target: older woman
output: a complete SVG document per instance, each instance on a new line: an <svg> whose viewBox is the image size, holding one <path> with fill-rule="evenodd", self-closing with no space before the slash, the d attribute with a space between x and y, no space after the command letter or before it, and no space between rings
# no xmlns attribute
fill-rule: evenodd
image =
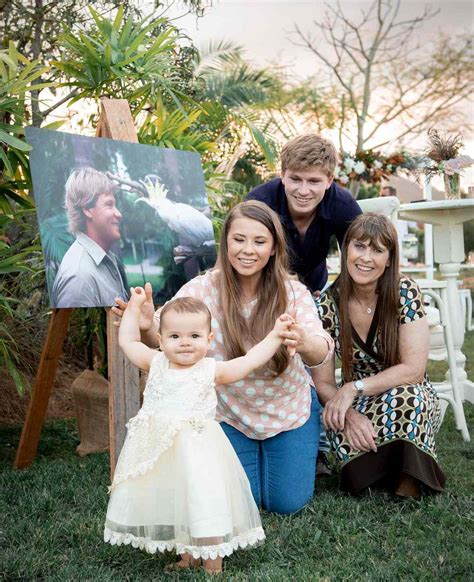
<svg viewBox="0 0 474 582"><path fill-rule="evenodd" d="M286 312L292 314L296 321L292 331L286 333L285 344L297 353L291 358L286 347L281 348L266 367L235 383L217 386L218 402L217 417L246 471L257 505L271 511L288 515L300 509L310 500L314 490L315 468L319 437L319 405L304 365L317 366L326 360L332 347L332 339L322 328L312 297L305 286L290 277L286 265L286 250L284 233L277 215L264 203L249 200L238 205L231 210L223 226L218 261L215 269L195 278L182 287L175 297L190 296L203 300L211 312L214 338L208 355L222 360L240 356L267 334L280 314ZM142 339L151 346L156 345L160 310L153 316L151 288L148 284L146 290L148 297L141 320Z"/></svg>
<svg viewBox="0 0 474 582"><path fill-rule="evenodd" d="M419 496L421 484L433 491L442 491L446 479L437 461L434 437L441 423L438 398L425 373L429 346L429 332L420 291L414 282L399 274L399 256L396 230L387 218L379 214L367 213L356 218L347 231L341 252L341 274L320 299L319 311L324 327L335 340L336 353L342 363L342 384L336 389L334 358L312 373L320 400L325 404L324 421L329 430L331 444L342 467L342 488L355 494L376 483L387 486L401 496Z"/></svg>

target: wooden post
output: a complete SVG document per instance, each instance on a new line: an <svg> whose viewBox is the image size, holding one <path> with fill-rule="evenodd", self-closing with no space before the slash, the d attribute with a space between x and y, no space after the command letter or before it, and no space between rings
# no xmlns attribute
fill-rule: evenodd
<svg viewBox="0 0 474 582"><path fill-rule="evenodd" d="M139 383L139 371L124 356L118 344L118 327L113 324L119 319L109 308L107 314L107 335L108 357L109 391L109 421L111 477L113 477L116 463L125 438L125 423L138 412L140 404ZM138 138L128 102L124 99L114 100L103 98L101 102L101 114L95 136L138 143Z"/></svg>
<svg viewBox="0 0 474 582"><path fill-rule="evenodd" d="M64 342L72 309L54 309L51 318L24 425L14 465L17 468L24 468L34 460L45 417L50 394ZM108 308L107 317L109 388L109 421L111 474L113 475L117 459L125 437L125 425L129 418L137 413L140 405L139 382L139 371L124 356L118 345L118 327L113 324L119 319ZM101 99L101 114L95 136L138 143L138 138L128 103L125 99L115 100L105 98Z"/></svg>
<svg viewBox="0 0 474 582"><path fill-rule="evenodd" d="M101 113L98 125L96 131L96 136L112 139L138 143L138 139L135 126L127 100L123 99L115 99L101 98Z"/></svg>
<svg viewBox="0 0 474 582"><path fill-rule="evenodd" d="M50 394L67 331L72 309L54 309L49 324L48 330L32 392L15 460L14 467L20 469L26 467L34 460L46 413Z"/></svg>
<svg viewBox="0 0 474 582"><path fill-rule="evenodd" d="M128 420L138 412L140 405L139 378L139 371L124 355L118 344L118 327L113 324L120 319L109 309L107 315L107 331L109 386L109 423L110 457L111 478L113 477L115 466L125 438L125 426Z"/></svg>

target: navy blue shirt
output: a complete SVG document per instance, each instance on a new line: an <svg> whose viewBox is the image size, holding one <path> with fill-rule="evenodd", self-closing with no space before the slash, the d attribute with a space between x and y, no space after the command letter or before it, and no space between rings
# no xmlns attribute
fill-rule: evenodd
<svg viewBox="0 0 474 582"><path fill-rule="evenodd" d="M277 178L252 190L245 199L262 201L272 208L279 216L286 233L291 270L295 272L303 283L312 291L321 290L327 282L328 275L326 261L328 255L330 238L335 234L340 246L349 225L356 216L362 213L362 211L350 192L342 188L333 182L317 207L315 217L307 229L303 242L294 223L290 216L284 187L281 179Z"/></svg>

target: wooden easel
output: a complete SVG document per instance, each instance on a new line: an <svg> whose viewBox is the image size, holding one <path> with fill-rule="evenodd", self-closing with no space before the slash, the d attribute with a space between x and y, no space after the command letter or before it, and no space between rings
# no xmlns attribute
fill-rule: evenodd
<svg viewBox="0 0 474 582"><path fill-rule="evenodd" d="M53 309L41 357L14 464L15 468L21 469L31 464L35 457L45 418L48 403L67 331L72 309ZM109 392L109 412L110 464L112 477L125 436L125 423L139 411L140 402L138 369L126 360L118 345L118 327L113 324L120 319L107 308L107 329ZM101 113L95 136L138 143L137 134L128 103L124 98L115 100L105 98L101 99Z"/></svg>

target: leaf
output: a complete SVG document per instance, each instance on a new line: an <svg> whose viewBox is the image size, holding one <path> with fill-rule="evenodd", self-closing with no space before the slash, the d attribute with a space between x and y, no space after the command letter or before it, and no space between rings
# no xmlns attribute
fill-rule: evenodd
<svg viewBox="0 0 474 582"><path fill-rule="evenodd" d="M14 363L10 357L7 357L5 362L7 366L8 371L12 379L19 394L22 395L24 392L24 382L22 377L16 367Z"/></svg>
<svg viewBox="0 0 474 582"><path fill-rule="evenodd" d="M252 136L259 146L268 163L270 167L274 168L276 164L276 154L272 147L269 144L260 130L253 124L247 119L243 118L244 123L248 127L250 131Z"/></svg>
<svg viewBox="0 0 474 582"><path fill-rule="evenodd" d="M13 136L6 132L2 129L0 129L0 140L8 145L21 151L30 151L33 147L16 137Z"/></svg>
<svg viewBox="0 0 474 582"><path fill-rule="evenodd" d="M104 56L105 64L109 66L112 62L112 47L110 43L108 43L105 45Z"/></svg>
<svg viewBox="0 0 474 582"><path fill-rule="evenodd" d="M61 127L63 126L66 121L66 119L61 119L63 120L58 120L42 126L43 129L53 130L57 130Z"/></svg>
<svg viewBox="0 0 474 582"><path fill-rule="evenodd" d="M0 158L3 162L5 167L5 169L9 176L13 177L14 172L12 166L8 157L6 153L2 147L0 147Z"/></svg>
<svg viewBox="0 0 474 582"><path fill-rule="evenodd" d="M118 9L117 14L114 20L113 25L113 29L117 34L119 30L123 19L124 10L124 6L120 5Z"/></svg>

